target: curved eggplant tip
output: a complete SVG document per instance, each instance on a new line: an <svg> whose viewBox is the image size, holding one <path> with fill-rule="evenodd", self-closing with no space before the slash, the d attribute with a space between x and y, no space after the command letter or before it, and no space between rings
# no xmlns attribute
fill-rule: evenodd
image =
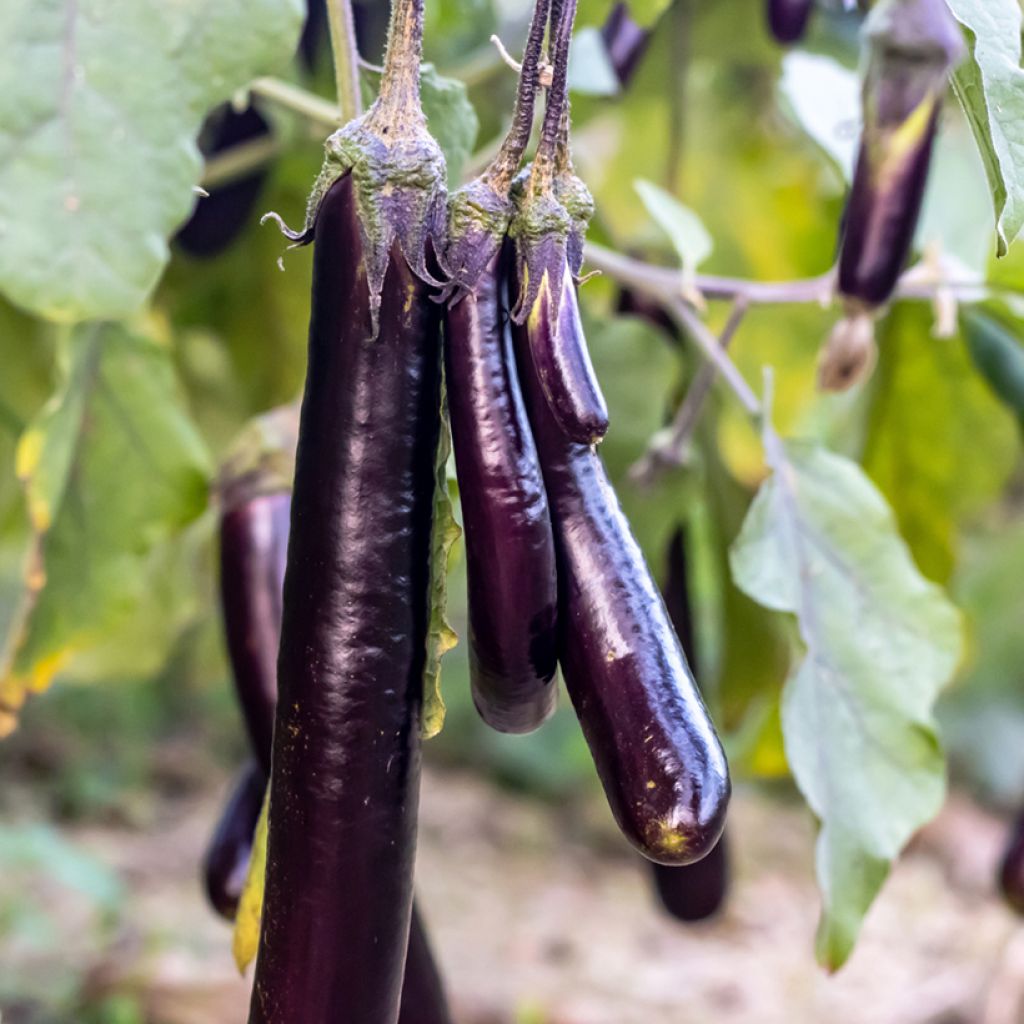
<svg viewBox="0 0 1024 1024"><path fill-rule="evenodd" d="M679 806L656 816L650 816L642 805L638 810L638 820L628 823L624 829L626 835L641 854L649 860L665 866L684 866L703 859L719 841L725 826L726 811L732 787L727 775L717 775L702 786L695 806ZM647 782L653 796L658 783Z"/></svg>
<svg viewBox="0 0 1024 1024"><path fill-rule="evenodd" d="M471 678L471 693L474 705L482 720L495 731L511 735L522 735L535 731L551 717L557 708L557 687L553 678L546 688L529 701L520 700L504 702L493 699L493 688L480 685L475 678Z"/></svg>
<svg viewBox="0 0 1024 1024"><path fill-rule="evenodd" d="M570 440L576 443L591 446L599 445L609 430L609 417L606 407L592 408L584 415L577 411L568 414L561 408L557 399L545 388L545 395L549 409L564 435Z"/></svg>

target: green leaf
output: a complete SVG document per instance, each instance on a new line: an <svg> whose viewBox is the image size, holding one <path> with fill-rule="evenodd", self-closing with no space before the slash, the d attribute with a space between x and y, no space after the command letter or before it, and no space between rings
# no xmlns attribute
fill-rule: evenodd
<svg viewBox="0 0 1024 1024"><path fill-rule="evenodd" d="M975 367L985 379L994 393L1017 417L1019 422L1024 423L1024 349L1018 336L1001 320L977 309L968 309L962 313L963 329L969 352Z"/></svg>
<svg viewBox="0 0 1024 1024"><path fill-rule="evenodd" d="M891 864L914 831L938 813L945 791L944 759L933 721L933 704L957 665L961 647L959 615L940 589L920 576L897 532L891 510L857 465L816 446L781 442L769 426L765 432L766 457L773 472L756 497L731 555L735 581L761 605L795 615L807 653L786 682L782 715L787 755L798 785L821 824L816 863L824 905L818 933L818 959L831 970L840 967L850 954L864 914L879 891Z"/></svg>
<svg viewBox="0 0 1024 1024"><path fill-rule="evenodd" d="M461 180L462 168L467 158L472 154L479 128L479 122L465 85L461 81L440 75L432 63L424 63L421 67L420 81L422 107L427 119L429 129L441 148L445 157L449 183L454 188ZM364 68L362 72L365 99L370 100L379 90L380 72Z"/></svg>
<svg viewBox="0 0 1024 1024"><path fill-rule="evenodd" d="M998 255L1004 255L1024 226L1024 72L1021 68L1021 10L1018 0L947 0L952 13L966 27L971 45L971 54L953 74L954 88L972 127L988 176L997 218Z"/></svg>
<svg viewBox="0 0 1024 1024"><path fill-rule="evenodd" d="M635 187L650 215L669 237L679 256L684 273L693 273L712 252L714 247L712 238L699 217L667 192L649 181L638 179L635 183Z"/></svg>
<svg viewBox="0 0 1024 1024"><path fill-rule="evenodd" d="M582 29L575 35L570 53L569 76L569 90L585 95L600 96L614 96L620 92L620 82L609 57L607 48L600 31L597 27L590 26Z"/></svg>
<svg viewBox="0 0 1024 1024"><path fill-rule="evenodd" d="M960 527L1000 494L1011 473L1017 455L1018 433L1012 417L973 371L967 351L958 338L938 339L932 336L930 311L922 304L902 304L895 307L879 330L879 363L863 462L866 471L893 507L900 529L923 573L938 582L947 581L954 567Z"/></svg>
<svg viewBox="0 0 1024 1024"><path fill-rule="evenodd" d="M629 13L633 20L643 27L651 28L671 5L672 0L628 0ZM580 0L577 16L577 25L602 25L615 5L616 0Z"/></svg>
<svg viewBox="0 0 1024 1024"><path fill-rule="evenodd" d="M423 733L425 738L431 738L440 732L444 724L445 706L441 689L441 659L457 645L458 637L447 618L447 597L449 562L453 546L461 535L461 530L455 520L447 480L447 467L451 449L451 442L446 399L442 391L441 427L436 458L436 480L432 534L430 601L430 613L427 642L427 656L424 673Z"/></svg>
<svg viewBox="0 0 1024 1024"><path fill-rule="evenodd" d="M846 182L852 181L859 141L859 128L861 117L861 84L856 73L846 68L830 57L794 50L784 57L780 90L792 115L805 132L818 144L839 168Z"/></svg>
<svg viewBox="0 0 1024 1024"><path fill-rule="evenodd" d="M203 166L195 140L206 111L261 74L273 72L288 60L294 49L304 7L296 0L178 0L174 4L132 0L6 0L0 9L0 289L21 307L63 322L128 315L144 302L168 258L167 236L188 216Z"/></svg>
<svg viewBox="0 0 1024 1024"><path fill-rule="evenodd" d="M255 830L247 875L239 901L234 924L232 950L234 959L240 973L244 975L248 966L255 958L258 950L265 886L269 821L270 788L268 784Z"/></svg>
<svg viewBox="0 0 1024 1024"><path fill-rule="evenodd" d="M158 546L198 517L206 507L210 468L207 454L180 399L169 349L163 344L131 334L118 325L83 327L65 337L59 351L62 381L55 395L21 436L16 467L25 488L34 537L27 563L22 610L10 633L0 672L0 733L14 726L14 715L28 693L41 690L76 656L87 656L152 595L145 570Z"/></svg>

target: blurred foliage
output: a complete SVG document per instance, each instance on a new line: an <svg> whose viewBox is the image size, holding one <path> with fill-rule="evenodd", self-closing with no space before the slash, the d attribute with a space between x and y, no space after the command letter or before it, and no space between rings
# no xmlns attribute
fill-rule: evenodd
<svg viewBox="0 0 1024 1024"><path fill-rule="evenodd" d="M54 815L145 818L147 786L201 785L202 763L177 782L157 755L181 734L198 736L215 764L242 756L218 628L209 476L236 435L255 414L296 398L304 377L311 262L309 250L288 252L277 230L257 223L266 209L298 224L321 159L323 131L286 109L261 102L277 146L261 196L242 233L214 259L195 259L176 249L147 309L127 327L89 324L75 340L0 301L0 625L19 666L0 694L14 704L10 681L48 668L60 685L27 707L21 730L0 747L0 769L35 782ZM693 213L713 243L700 270L762 281L823 276L832 265L845 189L840 165L855 133L836 98L849 95L857 54L858 15L822 9L804 46L786 56L764 29L762 0L643 2L634 11L653 26L650 45L629 88L610 97L593 85L607 71L576 65L573 113L576 163L597 199L593 239L668 266L677 260L671 243L633 184L644 179ZM730 350L742 374L758 392L770 367L775 428L859 461L887 500L919 570L949 587L966 618L969 649L941 713L957 775L1000 802L1024 801L1024 715L1019 622L1024 564L1019 427L964 337L937 338L928 305L900 303L878 324L879 362L873 378L844 396L815 390L816 361L836 312L816 304L753 307ZM738 780L788 775L780 702L783 686L802 649L794 623L752 601L732 580L728 554L767 470L757 429L728 392L715 388L698 427L687 465L640 489L628 471L675 408L700 363L691 344L659 319L620 314L617 284L599 277L580 291L588 338L613 421L601 453L654 574L661 578L669 536L684 521L694 541L691 571L702 682ZM476 114L470 116L461 87L438 83L451 150L487 152L507 121L515 79L487 40L493 31L518 53L530 13L526 0L430 0L426 54L441 75L464 80ZM481 769L503 783L559 800L596 782L568 700L535 735L511 738L484 728L471 705L464 643L444 660L445 731L428 746L428 757ZM950 104L937 152L933 186L920 236L1005 288L1024 289L1024 246L996 264L992 216L977 214L979 161L966 121ZM463 548L455 544L448 611L457 633L467 635ZM366 58L380 60L384 4L357 1ZM15 474L17 449L30 467L32 431L44 433L51 475L29 472L29 502ZM40 552L54 588L19 632L27 576L38 582ZM329 97L333 79L323 44L318 67L292 69L288 77ZM1011 341L1024 337L1024 302L1010 295L999 307L999 322ZM78 385L91 357L110 369L108 392ZM580 32L601 25L608 2L585 0ZM729 310L712 301L707 324L720 330ZM60 438L61 421L77 417L80 436ZM99 1019L133 1021L130 1005ZM40 489L53 523L39 522Z"/></svg>

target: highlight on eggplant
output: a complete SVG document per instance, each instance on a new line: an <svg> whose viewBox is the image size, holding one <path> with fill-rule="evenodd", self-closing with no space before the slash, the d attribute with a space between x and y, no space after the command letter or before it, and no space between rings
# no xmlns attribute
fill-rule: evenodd
<svg viewBox="0 0 1024 1024"><path fill-rule="evenodd" d="M418 98L424 12L423 0L395 0L380 94L366 115L332 135L299 242L314 241L309 361L299 429L278 672L279 698L274 733L265 891L249 1024L334 1024L393 1024L397 1021L410 924L419 780L423 682L427 645L435 454L440 422L439 306L431 299L437 280L430 265L443 254L445 190L443 156L427 129Z"/></svg>
<svg viewBox="0 0 1024 1024"><path fill-rule="evenodd" d="M524 324L544 393L557 422L569 439L586 444L598 444L608 430L608 410L590 359L580 321L574 280L582 268L584 235L593 209L592 196L573 170L569 146L568 57L576 5L575 0L553 0L551 18L551 50L554 55L554 76L548 97L539 145L530 171L519 178L513 191L517 207L508 232L514 243L514 269L518 286L511 298L511 315L516 324Z"/></svg>
<svg viewBox="0 0 1024 1024"><path fill-rule="evenodd" d="M838 290L850 311L872 310L886 303L892 295L911 249L928 175L937 125L949 75L966 52L959 26L943 0L880 0L868 17L864 29L869 55L862 93L863 123L860 148L840 241Z"/></svg>
<svg viewBox="0 0 1024 1024"><path fill-rule="evenodd" d="M777 41L784 45L790 45L798 42L803 38L814 7L814 0L767 0L767 19L770 30Z"/></svg>
<svg viewBox="0 0 1024 1024"><path fill-rule="evenodd" d="M595 448L568 439L554 417L543 392L525 329L515 332L517 363L550 503L558 560L561 637L559 657L563 675L616 821L626 837L646 858L667 865L689 864L710 852L722 831L731 787L726 760L661 597L627 522Z"/></svg>

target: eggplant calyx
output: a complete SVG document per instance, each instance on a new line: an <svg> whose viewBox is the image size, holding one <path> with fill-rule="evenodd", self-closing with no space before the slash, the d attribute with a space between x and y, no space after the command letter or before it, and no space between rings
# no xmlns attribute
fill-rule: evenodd
<svg viewBox="0 0 1024 1024"><path fill-rule="evenodd" d="M564 206L570 217L570 226L567 240L566 253L570 269L574 279L580 284L583 261L583 253L587 230L595 209L594 199L586 184L573 172L570 165L567 171L557 174L555 180L555 195L559 202Z"/></svg>
<svg viewBox="0 0 1024 1024"><path fill-rule="evenodd" d="M573 225L570 213L553 194L540 192L523 196L509 226L509 235L514 241L518 277L522 284L511 314L514 323L521 324L527 319L538 300L545 279L550 293L550 315L556 318L562 294L562 281L568 265L569 241Z"/></svg>
<svg viewBox="0 0 1024 1024"><path fill-rule="evenodd" d="M472 290L478 279L502 246L514 209L511 199L501 193L485 178L477 178L452 194L449 199L448 209L446 262L451 276L437 300L453 306Z"/></svg>

